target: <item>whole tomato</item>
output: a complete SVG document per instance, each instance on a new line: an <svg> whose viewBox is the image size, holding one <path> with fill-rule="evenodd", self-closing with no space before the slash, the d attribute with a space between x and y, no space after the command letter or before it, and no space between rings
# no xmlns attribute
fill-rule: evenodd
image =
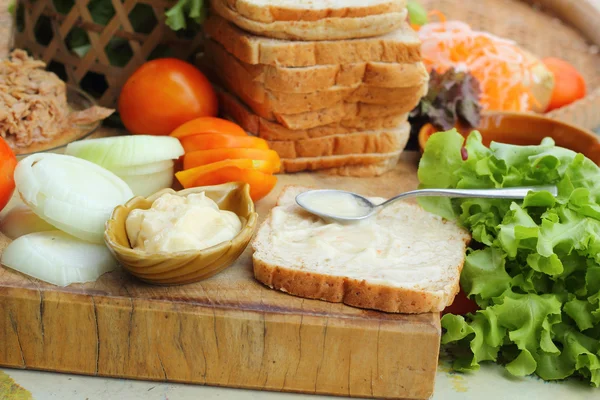
<svg viewBox="0 0 600 400"><path fill-rule="evenodd" d="M546 58L542 61L553 74L555 79L555 84L550 103L546 111L550 111L567 105L586 96L586 84L584 78L574 66L563 60L556 58Z"/></svg>
<svg viewBox="0 0 600 400"><path fill-rule="evenodd" d="M17 162L15 154L6 142L0 137L0 211L4 208L11 198L15 189L14 172Z"/></svg>
<svg viewBox="0 0 600 400"><path fill-rule="evenodd" d="M186 122L199 117L210 116L216 116L218 111L218 104L216 95L208 79L197 69L189 63L174 58L164 58L150 61L144 64L129 77L122 89L119 99L118 109L121 119L127 130L134 134L168 135L176 128Z"/></svg>

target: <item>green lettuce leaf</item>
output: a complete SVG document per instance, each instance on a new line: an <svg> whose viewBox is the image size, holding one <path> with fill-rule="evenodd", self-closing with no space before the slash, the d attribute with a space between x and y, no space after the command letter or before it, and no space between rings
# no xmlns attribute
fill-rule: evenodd
<svg viewBox="0 0 600 400"><path fill-rule="evenodd" d="M453 130L435 134L428 141L418 171L422 188L495 188L555 184L558 188L557 198L546 192L531 193L522 201L491 199L443 199L429 198L419 201L424 208L446 218L455 220L472 233L474 249L468 249L460 282L465 293L482 308L475 313L462 316L447 314L442 318L442 344L451 346L456 357L454 367L458 371L470 371L478 369L481 362L491 361L503 363L507 371L517 377L535 373L544 380L556 380L576 376L586 378L592 386L600 387L600 168L582 155L555 145L552 139L544 139L539 145L521 146L493 143L487 148L478 132L472 132L466 140L457 132Z"/></svg>

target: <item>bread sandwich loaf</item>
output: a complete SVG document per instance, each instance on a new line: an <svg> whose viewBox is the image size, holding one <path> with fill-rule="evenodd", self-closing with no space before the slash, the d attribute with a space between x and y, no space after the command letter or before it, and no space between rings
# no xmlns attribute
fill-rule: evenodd
<svg viewBox="0 0 600 400"><path fill-rule="evenodd" d="M240 13L237 8L242 5L235 1L225 0L210 0L211 10L215 13L246 30L255 34L275 38L297 40L336 40L363 37L370 37L388 33L396 29L406 19L407 13L406 9L402 7L397 11L389 7L384 13L370 14L362 16L323 16L317 19L312 18L296 20L274 20L268 21L256 20L249 18L248 13ZM320 11L327 9L332 2L297 0L296 4L301 7L305 5L307 9L316 9ZM261 4L265 10L269 8L269 3L262 1L256 1L255 5ZM362 5L368 5L372 0L364 0Z"/></svg>
<svg viewBox="0 0 600 400"><path fill-rule="evenodd" d="M406 121L409 113L427 92L429 77L421 58L419 38L406 21L406 4L404 0L350 0L346 2L335 0L280 0L276 2L261 0L211 0L213 13L204 24L206 39L205 53L198 59L198 64L216 85L222 115L240 125L248 132L266 140L281 158L281 172L298 172L308 170L320 170L326 173L358 177L380 175L394 167L408 140L410 128Z"/></svg>
<svg viewBox="0 0 600 400"><path fill-rule="evenodd" d="M389 312L410 313L439 312L451 303L459 289L459 279L464 260L466 247L470 239L468 232L453 223L422 210L419 206L405 202L394 203L369 220L351 224L328 223L300 208L295 201L295 197L309 188L291 186L284 189L277 203L259 229L253 243L253 266L255 278L271 288L302 297L345 303L349 305Z"/></svg>

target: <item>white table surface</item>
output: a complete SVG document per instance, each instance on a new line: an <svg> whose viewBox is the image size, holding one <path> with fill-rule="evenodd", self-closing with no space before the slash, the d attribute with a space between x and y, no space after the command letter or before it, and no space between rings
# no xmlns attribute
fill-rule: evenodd
<svg viewBox="0 0 600 400"><path fill-rule="evenodd" d="M338 397L277 393L181 384L160 383L118 379L110 379L63 374L9 369L2 369L0 373L0 400L25 400L29 399L42 400L102 400L109 399L132 400L219 400L227 399L248 400L295 400L342 399ZM582 381L547 382L531 377L521 379L509 376L500 366L490 364L484 365L479 371L469 374L458 374L451 372L448 361L442 358L439 364L434 395L431 400L510 400L531 399L588 400L600 397L600 389L591 388Z"/></svg>

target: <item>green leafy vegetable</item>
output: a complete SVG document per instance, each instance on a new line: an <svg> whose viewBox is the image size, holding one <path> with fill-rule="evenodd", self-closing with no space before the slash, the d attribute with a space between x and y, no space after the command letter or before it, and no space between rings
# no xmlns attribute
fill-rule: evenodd
<svg viewBox="0 0 600 400"><path fill-rule="evenodd" d="M206 11L203 0L178 0L177 4L165 13L166 17L167 17L165 23L172 29L176 31L187 28L187 19L190 18L198 24L202 23L206 16Z"/></svg>
<svg viewBox="0 0 600 400"><path fill-rule="evenodd" d="M428 18L426 9L416 0L409 0L407 3L407 7L410 24L421 26L428 22Z"/></svg>
<svg viewBox="0 0 600 400"><path fill-rule="evenodd" d="M482 309L465 317L448 314L441 319L444 332L442 342L461 350L454 364L455 369L461 371L475 370L483 360L503 363L509 373L520 377L534 373L546 380L555 380L577 375L589 380L593 386L600 387L600 204L600 168L582 155L556 146L552 139L546 138L538 146L521 146L493 143L487 148L482 144L479 132L472 132L466 140L455 130L435 134L428 140L418 173L422 188L495 188L519 186L556 184L559 189L557 199L546 192L531 193L523 200L423 198L420 202L425 209L458 222L471 231L477 250L469 248L461 278L461 287Z"/></svg>

